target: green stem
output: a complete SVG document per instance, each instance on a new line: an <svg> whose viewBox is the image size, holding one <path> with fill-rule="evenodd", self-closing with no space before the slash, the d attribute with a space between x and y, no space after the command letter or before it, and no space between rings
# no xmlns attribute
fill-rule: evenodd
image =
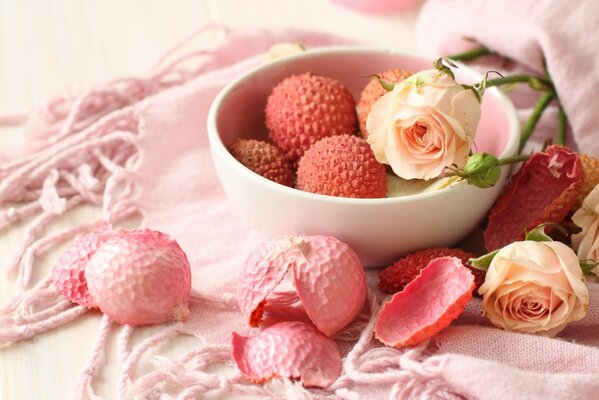
<svg viewBox="0 0 599 400"><path fill-rule="evenodd" d="M530 157L530 155L517 155L515 156L509 157L501 159L498 160L500 166L516 163L528 160Z"/></svg>
<svg viewBox="0 0 599 400"><path fill-rule="evenodd" d="M491 50L483 46L481 47L448 56L446 58L453 60L460 61L468 61L476 59L483 56L494 54Z"/></svg>
<svg viewBox="0 0 599 400"><path fill-rule="evenodd" d="M518 83L528 83L533 89L542 90L551 90L553 87L551 81L545 78L532 76L528 75L514 75L512 76L502 77L494 79L490 79L486 81L486 87L498 86L507 84Z"/></svg>
<svg viewBox="0 0 599 400"><path fill-rule="evenodd" d="M550 91L543 94L540 98L535 105L532 113L522 129L518 154L521 153L525 145L535 128L537 123L545 109L554 98L555 96L554 92Z"/></svg>
<svg viewBox="0 0 599 400"><path fill-rule="evenodd" d="M566 134L567 118L564 110L561 104L559 105L558 114L558 133L557 140L556 144L561 145L565 145L566 141Z"/></svg>

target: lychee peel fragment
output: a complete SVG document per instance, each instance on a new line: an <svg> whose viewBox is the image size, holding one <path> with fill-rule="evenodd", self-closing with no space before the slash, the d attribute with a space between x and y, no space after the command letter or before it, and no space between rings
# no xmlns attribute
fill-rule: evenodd
<svg viewBox="0 0 599 400"><path fill-rule="evenodd" d="M377 318L375 326L375 337L387 346L399 348L418 344L432 337L452 323L463 311L468 302L472 299L472 291L475 285L474 276L462 263L457 257L440 257L430 262L411 283L407 285L403 291L395 294L382 308Z"/></svg>
<svg viewBox="0 0 599 400"><path fill-rule="evenodd" d="M251 326L257 326L261 323L263 310L267 307L268 297L291 269L293 282L306 313L319 330L329 336L333 336L355 319L363 307L366 296L366 281L363 265L354 251L346 244L333 237L298 235L284 235L272 239L259 245L246 259L239 278L238 297L239 307Z"/></svg>
<svg viewBox="0 0 599 400"><path fill-rule="evenodd" d="M89 261L100 246L116 233L107 222L103 221L96 225L92 231L87 233L77 235L70 245L59 258L53 268L51 276L54 285L60 293L64 295L71 302L92 308L96 306L95 301L89 292L87 282L85 278L85 269Z"/></svg>
<svg viewBox="0 0 599 400"><path fill-rule="evenodd" d="M487 227L484 234L485 238L485 248L489 251L495 250L515 241L523 240L526 232L543 223L561 223L577 204L585 179L579 155L565 147L554 145L547 148L545 152L535 153L520 169L514 176L491 210Z"/></svg>
<svg viewBox="0 0 599 400"><path fill-rule="evenodd" d="M339 352L334 341L325 336L311 325L302 322L290 321L269 326L256 335L250 337L242 336L234 332L232 336L232 352L233 358L242 374L255 383L261 383L275 377L299 379L305 387L313 387L326 388L338 378L341 372L341 361Z"/></svg>

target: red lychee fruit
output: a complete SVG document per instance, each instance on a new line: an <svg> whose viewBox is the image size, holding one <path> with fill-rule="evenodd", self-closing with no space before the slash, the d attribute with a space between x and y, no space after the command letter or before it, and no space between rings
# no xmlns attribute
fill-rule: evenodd
<svg viewBox="0 0 599 400"><path fill-rule="evenodd" d="M285 159L280 150L275 146L269 143L262 141L250 139L237 139L229 148L230 153L240 162L245 166L254 172L270 180L286 186L293 186L293 172L290 164Z"/></svg>
<svg viewBox="0 0 599 400"><path fill-rule="evenodd" d="M355 134L357 127L357 120L354 99L346 87L340 82L331 78L306 73L299 75L294 75L285 79L276 86L269 97L265 108L266 124L270 137L282 151L288 160L295 162L315 143L322 138L330 136Z"/></svg>
<svg viewBox="0 0 599 400"><path fill-rule="evenodd" d="M417 251L409 254L399 260L389 267L383 270L379 276L379 287L383 292L394 293L401 291L411 282L415 279L423 268L424 268L433 260L440 257L456 257L475 275L475 285L474 292L475 294L484 281L486 272L472 267L468 263L468 259L477 257L475 255L457 248L430 248Z"/></svg>
<svg viewBox="0 0 599 400"><path fill-rule="evenodd" d="M387 93L387 90L382 87L379 81L375 76L368 83L362 91L358 105L358 116L361 134L365 138L369 137L366 128L366 120L373 104L382 96ZM381 78L387 81L395 83L399 82L409 77L412 73L406 70L394 69L390 69L380 74L379 74Z"/></svg>
<svg viewBox="0 0 599 400"><path fill-rule="evenodd" d="M311 147L300 160L297 172L297 188L305 191L339 197L364 198L381 198L387 196L387 180L385 167L377 161L370 147L364 139L355 136L341 135L322 139Z"/></svg>

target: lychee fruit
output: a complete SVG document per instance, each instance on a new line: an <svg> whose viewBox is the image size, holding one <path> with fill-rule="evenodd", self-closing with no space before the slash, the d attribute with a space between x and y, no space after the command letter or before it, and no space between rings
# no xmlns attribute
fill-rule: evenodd
<svg viewBox="0 0 599 400"><path fill-rule="evenodd" d="M297 172L297 188L304 191L339 197L362 198L382 198L387 196L387 180L385 166L377 161L369 144L364 139L354 136L343 135L325 138L313 145L300 160Z"/></svg>
<svg viewBox="0 0 599 400"><path fill-rule="evenodd" d="M294 75L283 80L274 89L268 98L265 110L266 118L266 124L270 137L282 151L288 160L295 162L315 143L323 137L354 134L357 128L357 121L354 99L346 87L340 82L331 78L306 73L299 75Z"/></svg>
<svg viewBox="0 0 599 400"><path fill-rule="evenodd" d="M101 245L114 235L114 232L106 222L102 222L97 224L94 230L88 233L77 235L71 244L67 249L59 258L52 270L51 276L54 285L60 293L64 295L71 302L92 308L96 305L92 296L90 295L84 273L87 265L92 257Z"/></svg>
<svg viewBox="0 0 599 400"><path fill-rule="evenodd" d="M381 86L379 79L373 76L363 90L358 103L358 116L361 134L364 138L368 137L366 126L366 121L373 104L382 96L387 93L387 90ZM397 83L407 78L413 74L409 71L397 69L390 69L378 75L383 79L393 83Z"/></svg>
<svg viewBox="0 0 599 400"><path fill-rule="evenodd" d="M102 312L118 323L132 325L140 325L165 322L172 320L185 320L189 314L188 306L191 287L191 278L190 267L186 256L175 240L160 232L144 229L123 232L110 238L99 247L87 265L85 272L89 292Z"/></svg>
<svg viewBox="0 0 599 400"><path fill-rule="evenodd" d="M293 186L293 172L291 166L277 147L269 143L262 141L250 139L237 139L229 148L230 153L241 163L248 168L259 175L270 180L286 186Z"/></svg>
<svg viewBox="0 0 599 400"><path fill-rule="evenodd" d="M456 257L440 257L430 262L404 290L395 294L381 309L375 323L374 333L376 338L387 346L399 348L418 344L432 337L448 326L464 311L465 307L472 298L472 292L475 286L473 274Z"/></svg>
<svg viewBox="0 0 599 400"><path fill-rule="evenodd" d="M468 267L475 277L475 286L474 293L484 283L485 277L485 271L477 269L468 265L468 259L477 257L473 254L462 250L458 248L450 248L441 247L437 248L429 248L410 253L382 271L379 277L379 287L383 292L390 293L395 293L401 291L418 276L421 271L433 260L440 257L453 257L457 258L467 267Z"/></svg>

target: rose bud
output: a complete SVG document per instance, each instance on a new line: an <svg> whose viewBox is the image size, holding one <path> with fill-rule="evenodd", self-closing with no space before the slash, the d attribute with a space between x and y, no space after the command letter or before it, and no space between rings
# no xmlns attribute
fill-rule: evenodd
<svg viewBox="0 0 599 400"><path fill-rule="evenodd" d="M499 160L493 155L486 153L476 153L469 157L463 169L462 177L470 184L480 188L488 188L494 186L499 179L501 174L501 170Z"/></svg>

